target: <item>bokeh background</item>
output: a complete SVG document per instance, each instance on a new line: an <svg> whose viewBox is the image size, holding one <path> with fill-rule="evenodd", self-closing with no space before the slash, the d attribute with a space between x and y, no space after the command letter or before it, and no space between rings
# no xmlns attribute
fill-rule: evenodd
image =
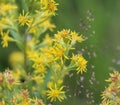
<svg viewBox="0 0 120 105"><path fill-rule="evenodd" d="M59 4L57 14L54 18L53 16L53 21L56 25L57 27L54 32L58 30L67 29L75 30L81 34L85 35L86 40L82 44L78 44L76 47L76 52L80 53L84 53L83 54L88 61L88 63L87 72L81 75L74 75L74 73L70 73L65 79L64 85L65 84L67 84L67 98L64 102L55 104L58 105L99 105L101 100L101 94L107 84L105 81L109 76L109 73L113 70L120 70L120 35L119 37L120 29L120 0L56 0ZM0 48L0 70L2 71L8 67L9 67L9 64L7 60L9 55L12 51L17 50L16 46L12 44L10 44L9 48L5 49L1 48L1 45Z"/></svg>

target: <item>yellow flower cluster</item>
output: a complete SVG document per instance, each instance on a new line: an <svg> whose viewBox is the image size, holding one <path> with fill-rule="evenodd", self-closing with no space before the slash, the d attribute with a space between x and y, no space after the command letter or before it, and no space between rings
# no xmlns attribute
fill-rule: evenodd
<svg viewBox="0 0 120 105"><path fill-rule="evenodd" d="M53 35L49 35L48 31L52 31L56 26L51 23L51 17L55 15L57 10L58 3L54 0L30 0L26 1L24 0L20 0L18 6L17 0L12 0L8 2L5 0L0 1L0 33L1 43L3 47L8 47L8 42L14 42L19 49L19 51L11 53L9 59L10 66L11 70L7 70L1 73L0 74L0 105L46 105L50 102L62 101L66 98L65 93L66 93L65 86L63 86L63 82L66 75L68 75L70 71L76 70L77 74L85 72L87 69L87 61L82 55L78 54L71 54L72 51L75 50L75 44L80 43L84 40L83 36L76 32L69 29L64 29L60 31Z"/></svg>
<svg viewBox="0 0 120 105"><path fill-rule="evenodd" d="M73 54L72 60L75 64L77 67L76 71L77 69L77 73L81 73L86 72L87 68L86 70L87 62L82 55L79 54L74 56Z"/></svg>
<svg viewBox="0 0 120 105"><path fill-rule="evenodd" d="M117 71L112 72L114 73L110 73L110 78L107 80L106 81L111 83L109 85L102 94L102 103L99 105L120 105L120 95L119 97L120 91L120 73Z"/></svg>

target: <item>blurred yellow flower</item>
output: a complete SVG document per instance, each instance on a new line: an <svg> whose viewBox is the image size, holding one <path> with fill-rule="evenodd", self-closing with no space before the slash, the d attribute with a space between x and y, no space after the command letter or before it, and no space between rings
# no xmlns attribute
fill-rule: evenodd
<svg viewBox="0 0 120 105"><path fill-rule="evenodd" d="M32 21L32 18L31 20L28 12L25 14L23 9L22 14L19 15L18 20L21 26L24 26L26 24L27 26L31 26L30 25Z"/></svg>
<svg viewBox="0 0 120 105"><path fill-rule="evenodd" d="M17 6L9 4L0 4L0 13L5 13L3 12L9 11L13 9L16 9L17 7Z"/></svg>
<svg viewBox="0 0 120 105"><path fill-rule="evenodd" d="M71 32L71 37L72 39L70 40L75 41L81 42L85 40L83 38L81 34L79 37L78 32L77 34L74 30L74 32Z"/></svg>
<svg viewBox="0 0 120 105"><path fill-rule="evenodd" d="M48 45L49 46L51 46L53 41L53 40L47 33L43 42L44 43Z"/></svg>
<svg viewBox="0 0 120 105"><path fill-rule="evenodd" d="M29 33L36 34L37 32L37 27L35 26L31 28L30 27Z"/></svg>
<svg viewBox="0 0 120 105"><path fill-rule="evenodd" d="M1 103L0 101L0 105L6 105L4 100L3 98Z"/></svg>
<svg viewBox="0 0 120 105"><path fill-rule="evenodd" d="M105 101L101 104L99 105L112 105L114 104L110 104L112 103L108 100L106 101ZM118 105L119 105L119 104L118 103Z"/></svg>
<svg viewBox="0 0 120 105"><path fill-rule="evenodd" d="M9 41L13 41L13 38L12 38L8 36L9 32L9 31L5 32L1 32L2 40L1 45L2 43L2 47L8 47L8 43Z"/></svg>
<svg viewBox="0 0 120 105"><path fill-rule="evenodd" d="M51 23L50 19L48 20L47 20L40 25L42 28L43 26L46 30L49 29L50 31L54 31L53 30L56 26L55 25Z"/></svg>
<svg viewBox="0 0 120 105"><path fill-rule="evenodd" d="M12 65L19 64L23 62L24 60L24 54L21 52L17 52L19 51L15 52L14 52L10 54L9 61ZM17 58L17 59L16 60L16 58Z"/></svg>

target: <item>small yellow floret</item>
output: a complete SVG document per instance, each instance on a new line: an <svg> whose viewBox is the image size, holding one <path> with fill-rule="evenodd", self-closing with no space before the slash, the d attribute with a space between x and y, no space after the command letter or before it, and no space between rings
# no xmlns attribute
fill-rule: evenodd
<svg viewBox="0 0 120 105"><path fill-rule="evenodd" d="M49 99L52 99L50 100L51 102L56 101L57 98L60 102L61 101L64 100L64 96L65 92L63 90L63 86L59 88L58 88L56 84L55 83L54 87L49 87L50 90L47 91L47 95Z"/></svg>
<svg viewBox="0 0 120 105"><path fill-rule="evenodd" d="M8 36L9 32L9 31L5 32L1 32L2 40L1 45L2 43L2 47L8 47L8 43L9 41L13 41L13 38L12 38Z"/></svg>
<svg viewBox="0 0 120 105"><path fill-rule="evenodd" d="M27 13L25 14L23 10L22 14L19 15L18 20L22 27L23 26L26 24L27 26L31 26L30 25L32 21L32 19L30 19L29 13Z"/></svg>

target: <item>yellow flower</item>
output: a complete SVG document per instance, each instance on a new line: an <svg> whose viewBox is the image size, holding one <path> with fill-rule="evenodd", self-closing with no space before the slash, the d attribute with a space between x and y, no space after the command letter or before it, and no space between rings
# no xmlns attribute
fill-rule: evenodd
<svg viewBox="0 0 120 105"><path fill-rule="evenodd" d="M32 101L32 105L33 105L34 102L34 105L45 105L42 99L38 99L37 96L35 99L31 99Z"/></svg>
<svg viewBox="0 0 120 105"><path fill-rule="evenodd" d="M37 32L37 27L35 26L33 27L29 30L29 33L34 34L38 33Z"/></svg>
<svg viewBox="0 0 120 105"><path fill-rule="evenodd" d="M55 59L55 58L52 54L47 52L47 53L42 52L43 54L42 53L43 57L42 56L43 59L45 64L53 62Z"/></svg>
<svg viewBox="0 0 120 105"><path fill-rule="evenodd" d="M47 20L41 24L40 25L42 29L43 27L47 30L48 28L50 31L54 31L53 30L56 26L55 25L51 23L50 19L48 20Z"/></svg>
<svg viewBox="0 0 120 105"><path fill-rule="evenodd" d="M49 47L49 48L43 48L41 49L43 53L46 55L49 55L45 57L44 59L50 62L55 60L61 59L64 54L64 51L66 49L62 48L62 46L61 45L56 45L57 46ZM51 58L51 59L48 59L48 58ZM46 57L47 59L45 59ZM47 59L48 59L48 60Z"/></svg>
<svg viewBox="0 0 120 105"><path fill-rule="evenodd" d="M55 15L55 10L56 12L57 8L58 3L57 3L53 0L49 0L48 2L47 9Z"/></svg>
<svg viewBox="0 0 120 105"><path fill-rule="evenodd" d="M114 105L110 103L112 102L108 100L109 101L103 101L102 104L99 105Z"/></svg>
<svg viewBox="0 0 120 105"><path fill-rule="evenodd" d="M29 34L28 36L27 45L27 52L28 52L35 48L36 44L40 43L39 42L39 39L35 39L37 38L33 36L32 38ZM34 49L34 51L35 51L35 50ZM31 54L31 56L32 56L32 55Z"/></svg>
<svg viewBox="0 0 120 105"><path fill-rule="evenodd" d="M27 100L23 100L25 101L22 101L21 105L30 105L30 102Z"/></svg>
<svg viewBox="0 0 120 105"><path fill-rule="evenodd" d="M16 83L20 83L20 79L22 75L23 76L26 75L25 71L20 68L21 69L17 68L18 66L18 64L16 68L13 72L13 75L14 79L18 82Z"/></svg>
<svg viewBox="0 0 120 105"><path fill-rule="evenodd" d="M71 32L71 37L72 39L70 40L81 42L85 40L83 38L81 34L79 37L78 32L77 34L74 30L74 32Z"/></svg>
<svg viewBox="0 0 120 105"><path fill-rule="evenodd" d="M44 43L48 45L52 45L53 40L52 39L47 33L43 42Z"/></svg>
<svg viewBox="0 0 120 105"><path fill-rule="evenodd" d="M39 56L39 55L37 51L30 50L32 51L27 51L27 54L29 59L34 61L35 60L40 57Z"/></svg>
<svg viewBox="0 0 120 105"><path fill-rule="evenodd" d="M64 54L64 47L63 49L61 45L56 45L58 46L55 46L52 53L53 53L56 58L61 58Z"/></svg>
<svg viewBox="0 0 120 105"><path fill-rule="evenodd" d="M3 98L1 103L0 101L0 105L5 105L5 102Z"/></svg>
<svg viewBox="0 0 120 105"><path fill-rule="evenodd" d="M114 71L114 73L110 73L110 78L107 80L105 81L115 83L120 79L120 75L118 71Z"/></svg>
<svg viewBox="0 0 120 105"><path fill-rule="evenodd" d="M24 9L22 13L22 14L19 15L18 20L22 27L23 26L26 24L28 26L30 26L32 21L32 18L31 20L28 12L25 14L24 11Z"/></svg>
<svg viewBox="0 0 120 105"><path fill-rule="evenodd" d="M8 18L1 18L0 21L0 28L1 30L7 28L7 25L11 25L11 20Z"/></svg>
<svg viewBox="0 0 120 105"><path fill-rule="evenodd" d="M1 4L0 7L0 13L3 13L13 9L14 9L18 8L14 5L8 4Z"/></svg>
<svg viewBox="0 0 120 105"><path fill-rule="evenodd" d="M24 56L22 52L15 52L11 53L11 54L9 58L9 62L13 65L21 63L24 61ZM17 58L17 59L16 60L16 58Z"/></svg>
<svg viewBox="0 0 120 105"><path fill-rule="evenodd" d="M44 83L44 76L45 75L42 74L32 77L32 80L36 81L38 85L39 83L40 85Z"/></svg>
<svg viewBox="0 0 120 105"><path fill-rule="evenodd" d="M51 81L47 83L47 86L48 88L53 87L53 81L52 83Z"/></svg>
<svg viewBox="0 0 120 105"><path fill-rule="evenodd" d="M57 5L60 5L53 0L41 0L42 8L43 9L47 9L48 11L49 12L53 14L54 16L57 9Z"/></svg>
<svg viewBox="0 0 120 105"><path fill-rule="evenodd" d="M40 0L42 5L46 6L48 2L48 0Z"/></svg>
<svg viewBox="0 0 120 105"><path fill-rule="evenodd" d="M73 54L72 61L74 61L77 67L77 73L80 73L83 74L81 73L86 72L87 68L86 69L87 63L87 62L81 54L76 55L74 56Z"/></svg>
<svg viewBox="0 0 120 105"><path fill-rule="evenodd" d="M37 63L36 62L33 66L35 70L35 73L43 73L43 75L46 71L46 70L45 66L41 63L42 64Z"/></svg>
<svg viewBox="0 0 120 105"><path fill-rule="evenodd" d="M70 30L64 29L62 31L58 31L58 32L59 33L55 34L55 39L60 40L58 39L65 38L70 39Z"/></svg>
<svg viewBox="0 0 120 105"><path fill-rule="evenodd" d="M13 38L12 38L8 36L9 32L9 31L5 32L1 32L2 40L1 45L2 43L2 47L8 47L8 41L13 41Z"/></svg>
<svg viewBox="0 0 120 105"><path fill-rule="evenodd" d="M40 56L39 58L38 58L34 60L34 64L33 67L35 68L39 68L43 63L42 59L41 58Z"/></svg>
<svg viewBox="0 0 120 105"><path fill-rule="evenodd" d="M51 102L56 101L57 98L59 101L65 100L64 99L65 92L63 90L64 87L63 86L59 88L58 88L56 84L52 87L49 87L49 90L47 92L48 100L49 98Z"/></svg>
<svg viewBox="0 0 120 105"><path fill-rule="evenodd" d="M60 84L64 83L63 82L63 80L62 79L58 79L57 83Z"/></svg>

